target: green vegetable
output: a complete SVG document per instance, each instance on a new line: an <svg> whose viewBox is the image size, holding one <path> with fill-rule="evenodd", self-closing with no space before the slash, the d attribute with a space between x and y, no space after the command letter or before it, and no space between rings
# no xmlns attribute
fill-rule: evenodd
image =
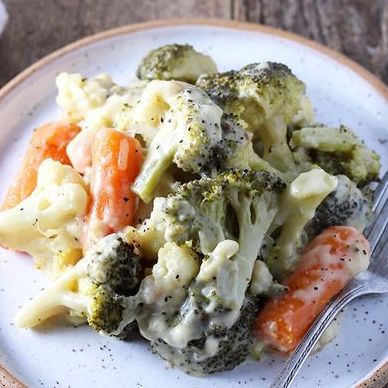
<svg viewBox="0 0 388 388"><path fill-rule="evenodd" d="M222 111L199 89L195 87L185 87L168 101L170 108L166 113L159 130L149 145L148 152L140 173L131 189L145 202L151 201L155 190L163 175L173 162L185 172L198 173L210 160L212 147L221 140L221 121Z"/></svg>
<svg viewBox="0 0 388 388"><path fill-rule="evenodd" d="M218 243L226 239L230 239L238 241L242 250L241 237L248 246L252 245L244 231L251 232L252 224L251 220L262 221L259 211L264 200L272 200L272 197L266 198L267 193L273 190L276 198L276 192L285 189L285 184L278 176L264 171L258 172L251 170L235 170L225 171L214 178L204 178L192 181L180 187L176 193L167 197L165 209L166 232L165 236L168 241L174 241L180 244L190 241L192 245L199 253L206 254L214 250ZM256 236L260 235L258 229ZM256 225L260 230L261 226Z"/></svg>
<svg viewBox="0 0 388 388"><path fill-rule="evenodd" d="M257 171L265 171L270 172L282 177L283 175L280 171L271 166L268 162L263 159L255 152L252 140L252 133L245 129L246 124L236 116L231 114L224 114L222 120L222 139L213 149L213 153L212 162L207 166L210 170L210 174L216 174L220 171L232 168L245 169L251 169Z"/></svg>
<svg viewBox="0 0 388 388"><path fill-rule="evenodd" d="M269 162L274 167L282 171L295 170L295 163L287 142L287 125L292 123L294 117L301 111L305 88L304 84L294 76L289 68L282 64L270 62L247 65L239 71L231 71L201 76L198 80L196 85L203 89L226 113L230 113L240 116L247 124L250 131L262 141L263 151L263 159Z"/></svg>
<svg viewBox="0 0 388 388"><path fill-rule="evenodd" d="M317 127L313 127L303 128L292 133L291 144L294 147L301 147L308 150L312 161L317 164L332 175L337 175L344 174L358 185L363 186L371 182L377 180L380 168L379 156L373 151L366 147L356 136L351 130L341 125L339 128Z"/></svg>
<svg viewBox="0 0 388 388"><path fill-rule="evenodd" d="M263 239L273 220L278 209L279 194L285 187L284 182L277 176L267 172L257 172L250 170L229 170L213 178L204 178L190 182L181 186L176 193L168 197L164 209L166 228L165 236L167 240L194 250L202 260L199 270L191 272L193 276L189 283L185 283L183 288L175 287L166 295L154 274L144 279L139 294L144 304L144 308L138 319L138 324L143 336L150 340L154 349L165 359L189 373L210 373L231 369L244 360L249 351L248 346L251 340L253 319L257 311L257 301L249 294L249 286L255 264ZM167 273L177 267L172 258L162 268L168 268ZM161 299L149 301L149 293L141 290L154 290L152 295L161 295ZM213 346L213 351L209 353L209 346ZM146 288L145 284L153 285Z"/></svg>
<svg viewBox="0 0 388 388"><path fill-rule="evenodd" d="M156 79L165 80L179 80L191 83L194 83L201 74L211 74L217 72L217 67L213 60L208 56L197 52L192 46L188 45L171 44L160 47L149 52L139 65L137 71L137 75L140 79L147 80L152 80Z"/></svg>
<svg viewBox="0 0 388 388"><path fill-rule="evenodd" d="M160 339L151 343L152 349L171 365L179 368L192 375L199 375L210 374L225 371L232 370L237 366L244 362L248 355L253 342L253 332L254 322L259 306L259 301L257 297L247 296L241 308L239 316L235 323L230 328L216 327L208 330L201 338L192 340L183 349L175 349L168 345L164 340ZM206 344L208 339L214 337L218 341L218 348L215 355L209 357L206 350Z"/></svg>

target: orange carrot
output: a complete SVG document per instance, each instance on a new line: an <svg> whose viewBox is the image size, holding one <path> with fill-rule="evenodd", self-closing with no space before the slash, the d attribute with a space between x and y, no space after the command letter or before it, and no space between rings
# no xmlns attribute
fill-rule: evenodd
<svg viewBox="0 0 388 388"><path fill-rule="evenodd" d="M288 293L273 297L259 313L255 326L256 332L258 336L278 350L288 352L294 350L312 323L326 304L345 287L348 282L359 272L366 270L369 263L369 243L362 234L353 227L343 226L327 228L308 245L297 269L283 283L289 287Z"/></svg>
<svg viewBox="0 0 388 388"><path fill-rule="evenodd" d="M139 142L135 139L113 129L102 129L93 136L91 186L90 190L91 196L90 209L88 218L87 235L85 245L87 246L96 239L120 230L125 226L134 224L137 204L137 197L131 190L131 186L140 171L142 160L142 151Z"/></svg>
<svg viewBox="0 0 388 388"><path fill-rule="evenodd" d="M18 172L14 181L10 187L2 207L3 210L14 207L24 199L30 195L36 186L38 168L44 159L51 158L64 164L71 164L66 153L66 148L69 142L80 132L80 128L74 124L69 124L62 122L53 122L44 125L35 130L30 141L28 148L21 167Z"/></svg>

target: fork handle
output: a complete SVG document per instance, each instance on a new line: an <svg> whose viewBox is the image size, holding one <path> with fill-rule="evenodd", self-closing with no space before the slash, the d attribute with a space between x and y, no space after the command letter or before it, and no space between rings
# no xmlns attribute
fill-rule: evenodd
<svg viewBox="0 0 388 388"><path fill-rule="evenodd" d="M322 334L327 328L336 316L349 302L358 297L369 293L363 283L356 280L353 280L343 289L341 293L330 302L319 315L314 322L301 342L287 361L280 373L270 386L270 388L285 388L289 387L298 372L315 346Z"/></svg>

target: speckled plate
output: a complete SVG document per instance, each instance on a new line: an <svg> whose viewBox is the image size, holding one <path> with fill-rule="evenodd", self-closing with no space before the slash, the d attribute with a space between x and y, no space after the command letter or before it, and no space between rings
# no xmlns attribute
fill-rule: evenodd
<svg viewBox="0 0 388 388"><path fill-rule="evenodd" d="M32 130L36 126L57 117L54 78L60 71L79 72L88 75L104 72L111 73L116 81L124 84L133 76L138 62L148 50L167 43L190 43L197 49L212 55L221 70L237 69L248 63L271 60L285 63L306 83L308 95L312 98L319 120L331 125L347 124L356 130L367 143L381 154L384 167L388 165L388 92L384 85L366 71L348 59L317 44L295 35L262 26L212 20L150 22L110 31L82 40L64 48L35 64L13 80L0 91L0 155L1 197L10 182L19 164ZM177 370L167 368L163 362L149 351L146 343L140 340L129 343L97 335L86 327L79 328L54 326L32 331L17 329L12 322L16 311L48 282L34 269L30 258L21 254L0 250L0 364L17 378L10 379L0 370L0 382L10 385L24 384L30 387L163 387L267 387L284 361L276 356L268 356L259 362L248 362L234 371L201 379L190 377ZM309 359L295 383L295 387L350 387L375 374L376 370L388 361L388 295L357 300L345 312L341 332L333 342Z"/></svg>

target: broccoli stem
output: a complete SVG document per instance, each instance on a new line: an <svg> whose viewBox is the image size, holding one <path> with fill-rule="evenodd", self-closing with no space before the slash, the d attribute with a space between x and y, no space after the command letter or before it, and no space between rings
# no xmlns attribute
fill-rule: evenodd
<svg viewBox="0 0 388 388"><path fill-rule="evenodd" d="M161 178L165 173L171 164L173 159L176 148L176 144L174 140L166 141L161 141L172 135L168 130L164 129L165 127L159 131L153 140L148 151L149 156L145 161L139 175L132 186L132 191L138 195L145 203L149 203L153 199L155 190Z"/></svg>

